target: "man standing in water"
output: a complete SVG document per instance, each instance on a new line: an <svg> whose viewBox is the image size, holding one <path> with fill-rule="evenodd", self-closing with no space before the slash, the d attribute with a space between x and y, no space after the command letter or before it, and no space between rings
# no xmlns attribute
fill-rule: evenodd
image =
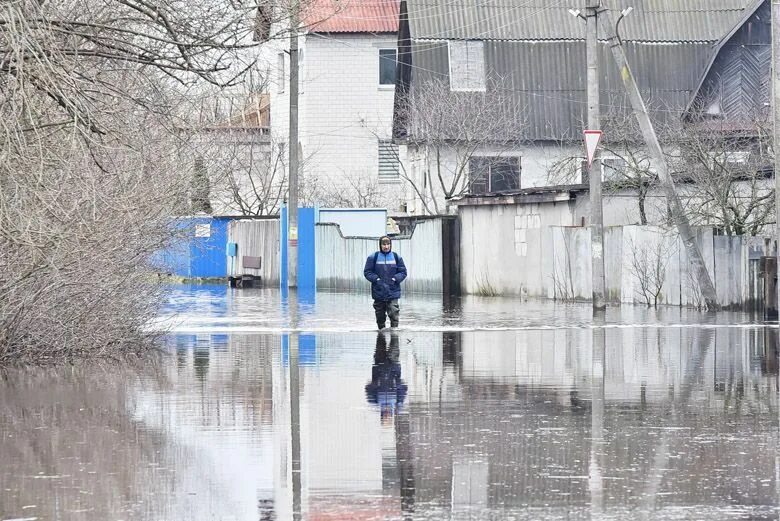
<svg viewBox="0 0 780 521"><path fill-rule="evenodd" d="M364 277L372 283L372 297L374 301L373 305L376 316L377 325L380 330L386 326L386 317L390 318L390 327L398 327L399 316L400 312L399 301L401 294L400 284L407 276L407 271L403 260L401 256L392 251L392 243L390 237L384 236L379 240L380 250L371 255L367 258L364 270Z"/></svg>

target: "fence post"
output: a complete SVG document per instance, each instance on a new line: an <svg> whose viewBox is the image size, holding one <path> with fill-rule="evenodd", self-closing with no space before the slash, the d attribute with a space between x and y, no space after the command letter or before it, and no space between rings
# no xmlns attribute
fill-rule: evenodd
<svg viewBox="0 0 780 521"><path fill-rule="evenodd" d="M760 262L760 272L763 279L764 293L764 318L767 320L776 320L778 316L777 274L777 258L773 256L762 256Z"/></svg>

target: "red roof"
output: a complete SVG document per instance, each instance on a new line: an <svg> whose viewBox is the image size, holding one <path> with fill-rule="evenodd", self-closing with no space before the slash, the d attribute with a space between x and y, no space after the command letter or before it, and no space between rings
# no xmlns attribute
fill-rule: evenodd
<svg viewBox="0 0 780 521"><path fill-rule="evenodd" d="M394 33L398 31L399 21L399 0L312 0L305 9L307 13L302 20L310 32L321 33L327 32L334 33Z"/></svg>

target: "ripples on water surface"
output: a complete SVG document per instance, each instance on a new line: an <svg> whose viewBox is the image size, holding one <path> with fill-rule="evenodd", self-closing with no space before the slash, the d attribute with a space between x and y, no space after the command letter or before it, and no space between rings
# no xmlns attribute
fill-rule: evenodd
<svg viewBox="0 0 780 521"><path fill-rule="evenodd" d="M655 311L638 308L610 309L604 327L594 326L590 306L473 298L447 303L435 298L412 297L402 300L402 328L394 333L375 333L369 296L328 293L300 299L299 328L291 327L285 302L277 291L204 287L174 289L164 318L152 326L172 328L163 357L136 368L85 368L9 372L0 382L0 519L125 520L291 520L298 509L305 520L368 519L778 519L780 494L777 331L740 314L704 315L674 308Z"/></svg>

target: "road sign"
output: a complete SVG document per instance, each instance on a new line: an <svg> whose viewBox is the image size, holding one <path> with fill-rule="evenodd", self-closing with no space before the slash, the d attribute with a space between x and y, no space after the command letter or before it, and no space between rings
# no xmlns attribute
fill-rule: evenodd
<svg viewBox="0 0 780 521"><path fill-rule="evenodd" d="M584 130L584 137L587 155L587 159L588 167L590 167L596 151L599 142L602 136L603 132L599 130Z"/></svg>

